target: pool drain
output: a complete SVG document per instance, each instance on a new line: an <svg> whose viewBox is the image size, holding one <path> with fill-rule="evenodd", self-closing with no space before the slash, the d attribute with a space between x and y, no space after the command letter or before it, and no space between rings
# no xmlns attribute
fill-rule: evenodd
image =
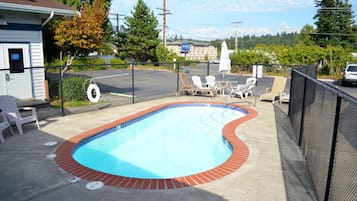
<svg viewBox="0 0 357 201"><path fill-rule="evenodd" d="M46 157L48 159L54 159L56 156L56 154L47 154Z"/></svg>
<svg viewBox="0 0 357 201"><path fill-rule="evenodd" d="M100 181L95 181L88 183L86 186L86 188L89 190L97 190L103 187L104 185L104 183Z"/></svg>
<svg viewBox="0 0 357 201"><path fill-rule="evenodd" d="M46 142L44 145L48 147L54 146L58 144L57 143L56 141L48 141L50 142Z"/></svg>
<svg viewBox="0 0 357 201"><path fill-rule="evenodd" d="M72 177L71 177L68 179L66 180L71 183L75 183L81 180L81 178L74 176Z"/></svg>

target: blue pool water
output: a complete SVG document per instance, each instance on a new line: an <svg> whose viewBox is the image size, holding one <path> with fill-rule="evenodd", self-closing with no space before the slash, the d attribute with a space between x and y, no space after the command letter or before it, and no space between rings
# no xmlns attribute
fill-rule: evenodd
<svg viewBox="0 0 357 201"><path fill-rule="evenodd" d="M139 119L108 130L82 142L73 150L73 157L76 161L85 166L92 169L110 174L135 178L159 179L166 178L172 178L194 174L211 169L221 164L228 159L232 152L231 148L222 135L222 129L224 125L233 120L246 115L246 113L238 109L221 105L182 105L172 106L158 111Z"/></svg>

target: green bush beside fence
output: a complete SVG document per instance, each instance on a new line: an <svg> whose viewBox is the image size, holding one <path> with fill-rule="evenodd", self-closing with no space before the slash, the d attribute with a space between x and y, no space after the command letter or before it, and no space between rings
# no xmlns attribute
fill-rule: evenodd
<svg viewBox="0 0 357 201"><path fill-rule="evenodd" d="M66 101L71 101L76 100L76 101L80 100L84 100L86 99L86 95L84 91L83 90L83 84L86 79L87 78L72 76L74 77L69 77L64 79L62 83L63 100Z"/></svg>

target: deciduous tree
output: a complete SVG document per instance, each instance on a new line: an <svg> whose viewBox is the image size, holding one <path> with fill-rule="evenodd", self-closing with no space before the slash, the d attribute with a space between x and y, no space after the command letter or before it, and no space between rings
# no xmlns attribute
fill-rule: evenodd
<svg viewBox="0 0 357 201"><path fill-rule="evenodd" d="M313 34L317 33L313 26L307 24L301 29L300 33L297 37L297 43L300 43L308 46L313 45L315 44L313 40Z"/></svg>
<svg viewBox="0 0 357 201"><path fill-rule="evenodd" d="M55 31L55 35L54 37L56 41L55 43L60 47L62 52L66 54L68 57L64 71L71 65L73 60L77 55L81 54L85 55L90 52L96 50L101 46L104 33L103 26L107 16L106 7L106 0L94 0L92 5L85 3L83 8L81 14L70 19L66 19L61 22Z"/></svg>

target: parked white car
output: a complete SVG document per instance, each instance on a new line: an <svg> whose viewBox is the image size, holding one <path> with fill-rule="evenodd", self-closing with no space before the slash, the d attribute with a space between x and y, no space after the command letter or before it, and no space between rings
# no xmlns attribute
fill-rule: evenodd
<svg viewBox="0 0 357 201"><path fill-rule="evenodd" d="M342 74L342 85L353 84L357 84L357 64L348 64L345 69L341 74Z"/></svg>
<svg viewBox="0 0 357 201"><path fill-rule="evenodd" d="M218 60L213 60L211 61L210 62L210 63L215 64L219 64L221 62Z"/></svg>

